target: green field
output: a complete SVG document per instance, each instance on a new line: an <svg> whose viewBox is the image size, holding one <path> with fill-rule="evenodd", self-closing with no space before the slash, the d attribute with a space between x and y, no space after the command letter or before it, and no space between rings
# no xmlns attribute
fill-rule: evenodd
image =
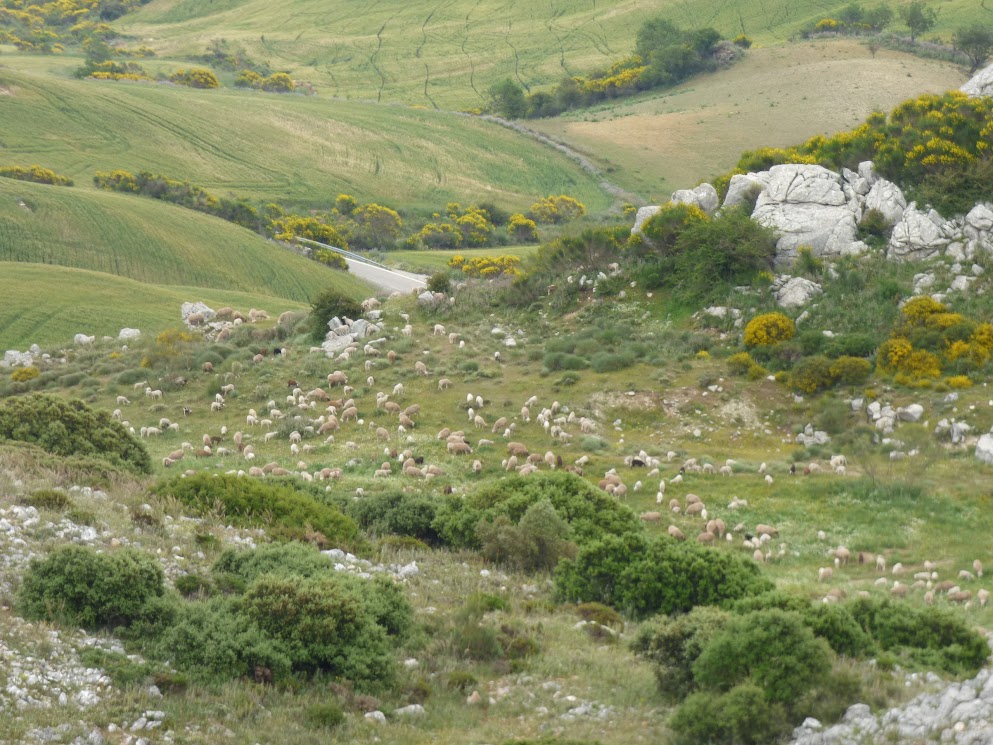
<svg viewBox="0 0 993 745"><path fill-rule="evenodd" d="M180 307L183 302L202 301L215 308L230 306L245 312L252 307L263 309L274 315L286 310L306 310L306 304L263 294L167 285L157 286L98 272L47 265L0 262L0 292L4 300L0 307L0 351L12 348L22 349L36 343L44 347L69 342L76 333L116 337L122 327L138 328L149 335L180 323Z"/></svg>
<svg viewBox="0 0 993 745"><path fill-rule="evenodd" d="M79 186L88 186L95 171L121 168L135 172L145 170L198 184L221 195L232 194L304 208L330 208L337 194L348 193L363 201L375 201L403 210L442 211L448 201L492 201L511 209L527 209L539 196L567 193L583 201L592 212L606 208L611 202L591 177L559 153L500 126L454 114L340 101L323 96L274 95L236 89L198 91L165 84L139 84L72 80L57 76L74 65L43 72L37 58L4 56L7 67L0 70L0 119L3 123L0 163L17 165L38 163L74 178ZM13 71L22 62L34 72Z"/></svg>
<svg viewBox="0 0 993 745"><path fill-rule="evenodd" d="M369 291L365 283L344 273L336 273L268 242L249 231L211 217L149 199L132 196L0 179L0 261L51 264L86 269L128 278L150 284L179 285L239 291L306 302L331 281L342 285L348 293L358 295Z"/></svg>
<svg viewBox="0 0 993 745"><path fill-rule="evenodd" d="M676 0L552 0L541 4L517 0L499 3L482 3L471 0L388 2L292 0L276 3L264 0L154 0L137 13L119 20L117 28L167 55L202 55L211 41L220 37L244 48L251 58L291 72L295 78L311 81L330 95L379 101L399 101L431 107L465 109L484 105L487 87L509 76L528 86L550 85L565 75L579 74L630 54L638 27L648 16L658 13L685 27L713 26L728 37L744 33L762 45L782 43L802 27L834 14L849 3L845 0L799 0L764 0L680 2ZM939 24L933 32L948 37L957 26L987 16L975 0L949 0L940 4ZM895 20L893 30L904 30Z"/></svg>
<svg viewBox="0 0 993 745"><path fill-rule="evenodd" d="M480 249L462 249L431 251L403 251L387 254L387 263L412 271L426 273L431 273L448 268L448 263L452 257L459 255L467 259L482 257L491 257L509 255L521 257L522 260L531 255L537 250L537 246L532 245L498 246Z"/></svg>

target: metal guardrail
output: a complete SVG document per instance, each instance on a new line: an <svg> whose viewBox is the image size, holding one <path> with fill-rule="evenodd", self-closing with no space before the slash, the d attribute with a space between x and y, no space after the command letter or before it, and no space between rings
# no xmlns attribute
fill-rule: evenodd
<svg viewBox="0 0 993 745"><path fill-rule="evenodd" d="M344 256L385 270L393 272L393 270L381 263L347 250L325 244L309 239L297 237L295 241L310 244L331 250Z"/></svg>

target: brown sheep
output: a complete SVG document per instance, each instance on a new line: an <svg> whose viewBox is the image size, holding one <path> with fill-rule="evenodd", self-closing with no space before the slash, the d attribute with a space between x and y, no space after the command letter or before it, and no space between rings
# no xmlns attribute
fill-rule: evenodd
<svg viewBox="0 0 993 745"><path fill-rule="evenodd" d="M448 453L454 455L462 455L471 454L472 450L470 446L463 442L448 442L447 447Z"/></svg>
<svg viewBox="0 0 993 745"><path fill-rule="evenodd" d="M715 540L715 536L711 533L706 531L701 533L697 536L697 541L700 543L713 543Z"/></svg>
<svg viewBox="0 0 993 745"><path fill-rule="evenodd" d="M346 421L350 419L357 420L358 416L358 412L356 407L353 406L346 409L342 412L341 421Z"/></svg>
<svg viewBox="0 0 993 745"><path fill-rule="evenodd" d="M674 525L670 525L667 531L668 535L679 541L685 540L685 536L679 528Z"/></svg>
<svg viewBox="0 0 993 745"><path fill-rule="evenodd" d="M661 513L654 511L650 512L645 512L640 515L640 520L647 522L658 522L661 518Z"/></svg>
<svg viewBox="0 0 993 745"><path fill-rule="evenodd" d="M771 526L764 524L757 524L755 531L757 535L767 534L773 537L778 537L779 531L775 528Z"/></svg>
<svg viewBox="0 0 993 745"><path fill-rule="evenodd" d="M508 452L512 455L521 457L525 457L529 454L529 450L524 444L517 442L510 442L507 446Z"/></svg>

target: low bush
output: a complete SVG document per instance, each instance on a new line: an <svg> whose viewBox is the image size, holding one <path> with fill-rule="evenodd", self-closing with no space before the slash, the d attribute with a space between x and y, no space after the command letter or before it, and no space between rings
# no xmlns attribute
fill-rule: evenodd
<svg viewBox="0 0 993 745"><path fill-rule="evenodd" d="M744 343L749 347L774 345L792 339L795 334L795 324L791 319L779 312L773 312L756 316L749 321L744 330Z"/></svg>
<svg viewBox="0 0 993 745"><path fill-rule="evenodd" d="M370 495L361 500L348 502L346 507L347 513L368 533L378 536L392 535L412 537L429 544L438 544L439 536L433 525L439 504L437 500L422 494L412 494L396 491Z"/></svg>
<svg viewBox="0 0 993 745"><path fill-rule="evenodd" d="M570 526L570 539L581 545L605 535L620 535L643 530L634 512L574 474L559 471L535 473L527 477L514 476L484 486L464 499L449 497L439 508L434 527L445 544L457 548L479 548L480 544L475 531L480 521L492 521L502 514L514 525L518 525L531 505L546 500L550 502L556 513Z"/></svg>
<svg viewBox="0 0 993 745"><path fill-rule="evenodd" d="M129 624L143 614L149 601L163 594L163 572L157 561L148 554L130 548L106 554L97 553L94 549L67 544L56 549L44 559L34 559L25 573L18 597L18 609L24 617L34 620L59 621L89 629L108 628Z"/></svg>
<svg viewBox="0 0 993 745"><path fill-rule="evenodd" d="M13 382L27 382L40 376L40 371L37 367L31 366L26 367L21 367L16 369L11 373L10 378Z"/></svg>
<svg viewBox="0 0 993 745"><path fill-rule="evenodd" d="M476 535L484 556L494 562L527 571L552 570L562 557L575 556L576 546L569 540L570 526L562 519L548 500L542 500L529 506L527 510L516 525L505 515L498 515L491 521L483 519L476 525Z"/></svg>
<svg viewBox="0 0 993 745"><path fill-rule="evenodd" d="M0 403L0 441L11 440L32 443L55 455L66 456L95 456L138 473L151 473L151 460L143 445L127 432L122 425L111 417L109 412L94 410L81 401L64 399L42 394L34 394L29 396L10 398Z"/></svg>
<svg viewBox="0 0 993 745"><path fill-rule="evenodd" d="M336 704L332 703L323 703L319 704L313 704L307 707L304 712L304 720L309 728L328 730L335 729L344 723L345 719L345 715L341 708Z"/></svg>
<svg viewBox="0 0 993 745"><path fill-rule="evenodd" d="M832 364L830 360L820 355L802 358L795 364L789 377L790 387L795 391L809 395L828 388L834 384L835 380L832 374Z"/></svg>
<svg viewBox="0 0 993 745"><path fill-rule="evenodd" d="M349 547L360 547L361 541L355 521L330 506L317 502L314 498L289 486L246 479L227 475L197 474L186 478L178 477L158 482L152 489L153 493L163 497L174 497L200 515L219 510L234 524L249 527L266 527L272 537L304 540L316 530L324 539Z"/></svg>
<svg viewBox="0 0 993 745"><path fill-rule="evenodd" d="M831 363L829 369L829 376L839 384L851 386L859 385L865 382L871 374L872 368L870 361L861 357L841 356Z"/></svg>
<svg viewBox="0 0 993 745"><path fill-rule="evenodd" d="M60 512L64 512L72 507L73 503L70 497L65 493L61 491L53 489L38 490L24 496L19 500L21 504L39 509L43 509Z"/></svg>
<svg viewBox="0 0 993 745"><path fill-rule="evenodd" d="M561 561L555 572L555 592L560 599L571 602L602 602L636 618L645 618L653 614L687 612L700 605L711 605L770 590L772 584L762 577L756 564L750 560L690 543L681 543L666 538L651 540L636 532L619 536L610 535L582 545L576 559Z"/></svg>

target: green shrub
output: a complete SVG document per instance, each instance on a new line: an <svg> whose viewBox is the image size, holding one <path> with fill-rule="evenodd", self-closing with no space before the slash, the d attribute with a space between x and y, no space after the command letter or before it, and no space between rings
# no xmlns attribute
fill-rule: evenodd
<svg viewBox="0 0 993 745"><path fill-rule="evenodd" d="M879 345L880 339L870 334L858 333L837 335L829 339L820 334L821 338L824 339L823 352L826 356L833 358L846 357L870 357Z"/></svg>
<svg viewBox="0 0 993 745"><path fill-rule="evenodd" d="M682 745L765 745L774 742L791 730L783 705L767 700L761 687L748 682L734 686L725 694L710 692L700 692L692 694L677 711L669 723L677 736L676 742Z"/></svg>
<svg viewBox="0 0 993 745"><path fill-rule="evenodd" d="M609 536L582 545L576 559L560 561L555 573L555 591L560 599L572 602L602 602L637 618L644 618L657 613L669 614L689 611L696 606L715 604L768 590L772 585L761 577L758 567L750 560L690 543L682 543L666 539L649 540L640 534L631 533L621 536Z"/></svg>
<svg viewBox="0 0 993 745"><path fill-rule="evenodd" d="M527 477L513 476L484 486L464 499L451 497L439 507L434 527L446 545L461 548L480 548L474 531L481 520L491 521L503 514L515 525L519 523L531 505L547 499L557 513L570 527L572 540L580 544L607 535L618 535L641 531L642 527L633 511L574 474L560 471L535 473Z"/></svg>
<svg viewBox="0 0 993 745"><path fill-rule="evenodd" d="M426 287L429 292L439 292L447 295L451 289L451 280L449 274L444 271L439 271L432 274L428 279Z"/></svg>
<svg viewBox="0 0 993 745"><path fill-rule="evenodd" d="M188 574L176 578L174 585L177 591L184 596L191 596L200 594L209 595L211 591L211 585L208 579L195 575Z"/></svg>
<svg viewBox="0 0 993 745"><path fill-rule="evenodd" d="M953 611L935 608L916 608L886 599L860 598L850 605L850 610L857 623L874 639L881 649L902 656L906 661L925 668L938 669L956 675L972 673L981 668L989 654L989 649L983 637Z"/></svg>
<svg viewBox="0 0 993 745"><path fill-rule="evenodd" d="M25 573L18 597L18 608L24 617L34 620L55 620L91 629L127 625L140 616L149 600L163 594L163 572L157 561L148 554L132 549L126 549L102 555L93 549L67 544L56 549L44 559L34 559Z"/></svg>
<svg viewBox="0 0 993 745"><path fill-rule="evenodd" d="M546 369L550 371L565 370L581 370L589 367L589 362L582 357L573 354L558 352L545 352L544 359L544 365Z"/></svg>
<svg viewBox="0 0 993 745"><path fill-rule="evenodd" d="M703 688L722 691L749 680L762 688L765 700L789 706L827 677L831 669L833 656L827 643L814 635L798 614L775 609L751 612L734 618L705 647L693 666L694 679Z"/></svg>
<svg viewBox="0 0 993 745"><path fill-rule="evenodd" d="M363 596L363 580L338 573L305 578L264 575L249 586L240 603L240 613L287 652L293 668L305 672L322 672L352 681L359 685L388 684L394 677L395 673L388 633L376 621Z"/></svg>
<svg viewBox="0 0 993 745"><path fill-rule="evenodd" d="M438 507L438 501L428 496L420 494L412 494L396 491L370 495L361 500L347 502L347 512L364 530L373 535L382 536L389 534L412 537L429 544L439 543L439 537L433 525Z"/></svg>
<svg viewBox="0 0 993 745"><path fill-rule="evenodd" d="M313 531L317 531L329 541L349 546L357 546L361 543L356 522L331 507L316 501L310 496L288 486L225 475L197 474L186 478L181 477L160 481L151 489L155 495L174 497L200 515L221 508L229 521L237 525L255 527L266 526L272 536L287 539L303 539Z"/></svg>
<svg viewBox="0 0 993 745"><path fill-rule="evenodd" d="M612 372L624 369L634 364L637 361L635 355L629 352L612 353L608 352L599 352L592 357L590 365L595 372L600 373Z"/></svg>
<svg viewBox="0 0 993 745"><path fill-rule="evenodd" d="M870 361L860 357L840 356L830 365L829 374L838 384L853 386L863 384L871 374L872 367Z"/></svg>
<svg viewBox="0 0 993 745"><path fill-rule="evenodd" d="M498 515L491 521L482 518L475 528L483 555L492 561L527 571L552 570L561 558L575 555L576 547L569 539L570 533L569 525L562 519L548 500L532 503L516 525L505 515Z"/></svg>
<svg viewBox="0 0 993 745"><path fill-rule="evenodd" d="M143 445L133 437L107 411L95 411L81 401L75 400L68 401L45 394L33 394L29 396L10 398L0 403L0 441L13 440L35 444L49 452L61 456L95 456L106 460L112 464L140 473L151 473L151 460Z"/></svg>
<svg viewBox="0 0 993 745"><path fill-rule="evenodd" d="M316 295L311 302L311 308L308 320L308 325L312 339L318 342L323 341L329 329L328 324L332 318L337 317L342 320L346 317L353 319L360 318L364 312L358 302L342 293L333 287L329 287Z"/></svg>
<svg viewBox="0 0 993 745"><path fill-rule="evenodd" d="M44 509L59 512L64 512L72 507L73 503L70 497L62 491L53 489L44 489L42 490L37 490L28 495L26 495L19 500L21 504L39 509Z"/></svg>
<svg viewBox="0 0 993 745"><path fill-rule="evenodd" d="M313 704L307 707L304 713L304 720L309 728L330 730L336 728L343 724L345 720L345 714L337 704L331 703L324 703L320 704Z"/></svg>
<svg viewBox="0 0 993 745"><path fill-rule="evenodd" d="M795 364L789 378L790 387L795 391L809 395L828 388L834 384L834 378L831 372L831 361L825 357L817 355L803 358Z"/></svg>
<svg viewBox="0 0 993 745"><path fill-rule="evenodd" d="M660 616L643 625L631 645L634 652L653 663L657 685L660 692L667 701L677 703L698 689L693 676L693 666L705 647L728 623L731 617L728 612L711 607L702 606L692 609L689 613L672 616Z"/></svg>
<svg viewBox="0 0 993 745"><path fill-rule="evenodd" d="M88 647L79 651L80 662L88 668L98 668L104 671L111 679L116 687L124 689L145 684L154 676L154 667L148 663L136 661L121 653L108 651L97 647Z"/></svg>

